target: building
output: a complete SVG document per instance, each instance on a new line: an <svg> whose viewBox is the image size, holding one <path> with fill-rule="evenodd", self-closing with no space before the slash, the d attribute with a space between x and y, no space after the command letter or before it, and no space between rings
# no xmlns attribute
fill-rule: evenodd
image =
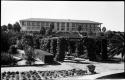
<svg viewBox="0 0 125 80"><path fill-rule="evenodd" d="M39 32L41 28L41 27L45 27L45 29L48 29L52 23L54 26L54 31L57 32L75 32L79 30L77 30L79 25L80 27L81 25L81 32L87 32L91 30L92 32L96 32L95 33L100 31L99 28L100 30L101 26L102 23L92 21L88 20L77 20L63 19L51 19L37 18L28 18L30 19L26 19L20 20L20 24L22 28L22 31L29 32Z"/></svg>

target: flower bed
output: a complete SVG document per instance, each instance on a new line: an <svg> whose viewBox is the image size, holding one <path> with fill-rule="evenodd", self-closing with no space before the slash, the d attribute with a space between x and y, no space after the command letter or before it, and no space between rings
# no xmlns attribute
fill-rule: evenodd
<svg viewBox="0 0 125 80"><path fill-rule="evenodd" d="M52 80L53 79L62 78L76 76L80 76L87 75L87 71L86 70L76 69L72 69L70 70L63 70L55 71L57 70L51 71L32 71L18 72L19 71L15 72L8 72L10 71L6 72L2 72L1 75L1 80L11 80L9 79L16 80L46 80L51 79Z"/></svg>

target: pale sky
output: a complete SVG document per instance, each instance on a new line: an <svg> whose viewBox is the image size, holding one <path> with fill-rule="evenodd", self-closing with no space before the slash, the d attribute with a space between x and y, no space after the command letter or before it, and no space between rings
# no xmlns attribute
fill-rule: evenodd
<svg viewBox="0 0 125 80"><path fill-rule="evenodd" d="M119 31L124 31L124 2L122 1L99 1L79 1L1 1L1 25L6 25L9 23L13 24L14 23L22 19L31 18L44 18L61 19L68 19L85 20L89 20L97 22L99 22L103 23L102 26L103 28L104 26L108 29L106 30Z"/></svg>

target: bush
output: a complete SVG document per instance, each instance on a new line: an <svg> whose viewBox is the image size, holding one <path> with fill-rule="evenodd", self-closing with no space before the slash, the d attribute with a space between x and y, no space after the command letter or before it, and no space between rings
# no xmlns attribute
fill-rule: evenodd
<svg viewBox="0 0 125 80"><path fill-rule="evenodd" d="M35 56L34 49L33 48L29 46L25 51L26 55L26 58L27 62L25 62L29 65L30 65L34 64L35 60L35 58L34 60Z"/></svg>
<svg viewBox="0 0 125 80"><path fill-rule="evenodd" d="M91 74L95 74L96 72L95 71L95 67L97 67L93 65L89 65L87 66L89 71Z"/></svg>
<svg viewBox="0 0 125 80"><path fill-rule="evenodd" d="M15 65L16 63L16 61L11 54L7 53L3 53L5 52L1 53L1 65Z"/></svg>
<svg viewBox="0 0 125 80"><path fill-rule="evenodd" d="M9 37L8 39L8 34L5 32L1 31L1 52L7 52L9 48L10 44L9 46L9 40L8 42Z"/></svg>

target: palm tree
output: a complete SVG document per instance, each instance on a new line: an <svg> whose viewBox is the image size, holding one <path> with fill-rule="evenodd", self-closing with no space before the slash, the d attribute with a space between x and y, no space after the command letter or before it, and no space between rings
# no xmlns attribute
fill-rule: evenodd
<svg viewBox="0 0 125 80"><path fill-rule="evenodd" d="M124 48L125 50L124 45L124 33L120 32L116 32L118 33L114 33L114 34L109 40L109 58L113 58L116 54L117 55L121 54L122 56L121 55L122 59L125 55Z"/></svg>

